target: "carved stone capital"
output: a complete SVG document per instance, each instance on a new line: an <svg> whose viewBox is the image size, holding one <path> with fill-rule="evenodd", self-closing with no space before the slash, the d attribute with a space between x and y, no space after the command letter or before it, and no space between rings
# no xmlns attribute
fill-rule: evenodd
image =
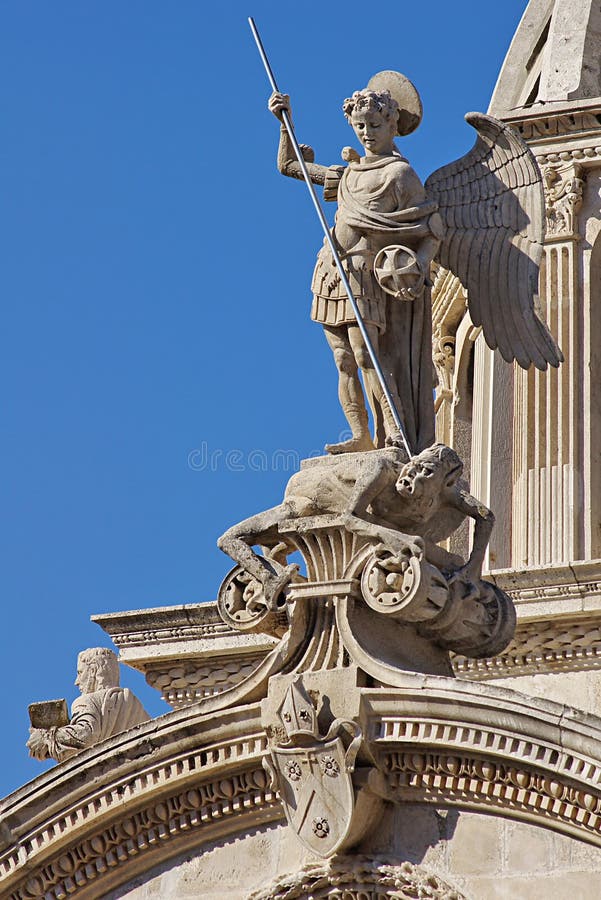
<svg viewBox="0 0 601 900"><path fill-rule="evenodd" d="M572 161L555 164L545 164L542 169L546 208L546 226L547 236L558 237L574 237L577 232L577 214L582 204L583 193L585 181L582 166Z"/></svg>

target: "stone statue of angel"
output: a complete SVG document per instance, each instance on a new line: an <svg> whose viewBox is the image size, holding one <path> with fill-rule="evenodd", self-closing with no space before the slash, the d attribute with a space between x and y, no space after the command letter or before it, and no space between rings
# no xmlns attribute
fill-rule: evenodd
<svg viewBox="0 0 601 900"><path fill-rule="evenodd" d="M349 147L341 152L346 165L326 166L315 164L313 149L302 144L302 154L313 183L324 185L324 199L338 202L333 238L413 453L417 453L434 443L430 284L430 268L433 258L452 271L466 287L471 320L482 329L486 342L509 362L516 360L523 368L557 366L564 357L537 311L538 268L542 251L544 202L541 177L533 156L516 131L489 116L472 112L465 117L479 134L472 150L460 159L437 170L423 183L395 145L395 137L410 134L422 119L422 102L413 84L399 72L387 71L375 74L366 87L345 100L342 108L364 151L363 157ZM312 318L323 326L337 366L340 402L353 436L346 442L325 446L330 453L368 450L398 441L398 429L359 329L328 244L324 242L314 270ZM287 129L282 123L278 155L278 170L290 177L303 178ZM268 107L281 121L283 110L291 120L289 95L273 92ZM366 397L374 420L374 435L370 435Z"/></svg>

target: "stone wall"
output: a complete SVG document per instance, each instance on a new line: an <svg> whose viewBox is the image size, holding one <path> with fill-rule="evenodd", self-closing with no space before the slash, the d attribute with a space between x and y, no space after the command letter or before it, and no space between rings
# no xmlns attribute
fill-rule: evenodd
<svg viewBox="0 0 601 900"><path fill-rule="evenodd" d="M432 809L426 810L409 804L400 808L391 808L377 835L357 849L359 853L398 863L407 860L438 876L471 900L547 900L552 897L556 900L598 900L601 871L601 850L535 826L474 814ZM164 898L219 900L226 896L233 900L244 900L250 893L281 874L299 870L313 858L301 849L287 828L281 825L271 825L239 838L214 842L197 854L187 853L150 871L106 896L106 900L156 900Z"/></svg>

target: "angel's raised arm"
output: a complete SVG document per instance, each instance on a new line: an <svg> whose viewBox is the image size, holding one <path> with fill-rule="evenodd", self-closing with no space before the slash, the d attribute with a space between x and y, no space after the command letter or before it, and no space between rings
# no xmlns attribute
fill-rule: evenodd
<svg viewBox="0 0 601 900"><path fill-rule="evenodd" d="M292 143L282 119L282 111L287 111L291 123L292 118L289 95L274 92L271 96L268 105L269 110L280 120L280 137L277 160L278 170L286 176L302 180L304 176L295 154ZM330 172L330 168L314 163L315 154L313 150L309 145L301 144L300 148L312 181L314 184L325 185L326 177Z"/></svg>

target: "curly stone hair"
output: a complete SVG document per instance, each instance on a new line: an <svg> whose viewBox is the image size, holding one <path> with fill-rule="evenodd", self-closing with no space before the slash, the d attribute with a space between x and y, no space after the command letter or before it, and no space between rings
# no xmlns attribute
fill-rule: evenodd
<svg viewBox="0 0 601 900"><path fill-rule="evenodd" d="M78 662L89 667L94 671L96 691L110 687L118 687L120 680L119 662L115 653L108 648L98 647L96 648L90 648L81 652L78 657Z"/></svg>
<svg viewBox="0 0 601 900"><path fill-rule="evenodd" d="M381 113L385 118L390 119L397 120L399 115L399 106L388 90L378 92L370 90L355 91L350 98L345 99L342 108L347 119L350 122L354 111L362 111L375 110Z"/></svg>

